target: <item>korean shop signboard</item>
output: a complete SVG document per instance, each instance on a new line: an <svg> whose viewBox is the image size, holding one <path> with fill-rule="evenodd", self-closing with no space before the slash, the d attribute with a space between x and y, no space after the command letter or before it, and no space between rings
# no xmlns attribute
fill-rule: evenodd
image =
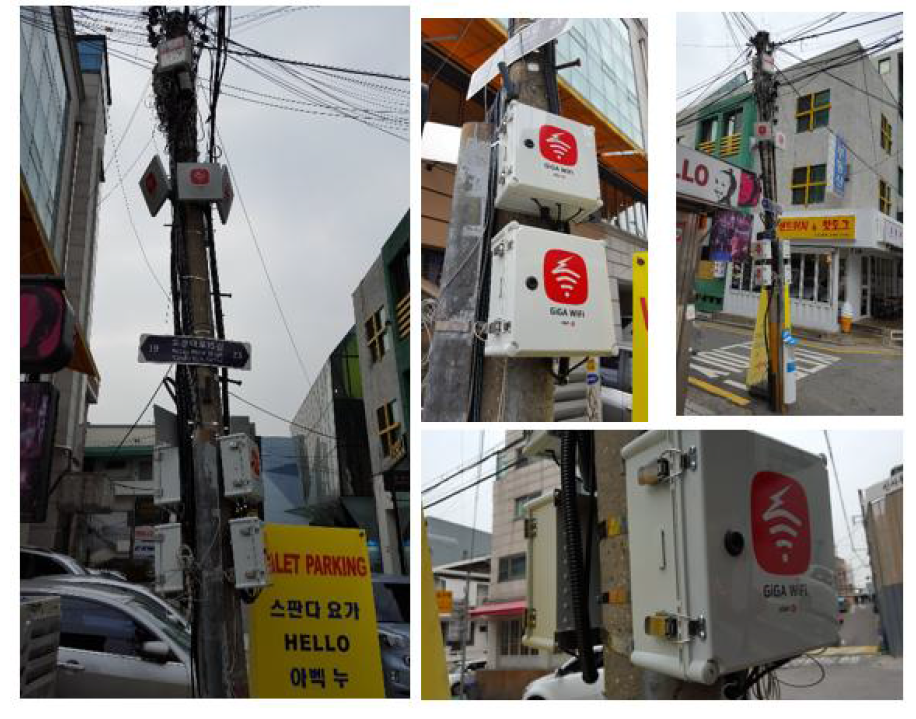
<svg viewBox="0 0 916 719"><path fill-rule="evenodd" d="M360 530L268 524L265 528L265 545L271 571L271 586L264 589L252 607L251 620L251 688L253 697L270 698L382 698L384 693L379 640L365 532Z"/></svg>
<svg viewBox="0 0 916 719"><path fill-rule="evenodd" d="M820 239L837 240L854 240L856 236L856 215L837 215L835 216L785 217L780 220L777 230L778 238L784 240Z"/></svg>

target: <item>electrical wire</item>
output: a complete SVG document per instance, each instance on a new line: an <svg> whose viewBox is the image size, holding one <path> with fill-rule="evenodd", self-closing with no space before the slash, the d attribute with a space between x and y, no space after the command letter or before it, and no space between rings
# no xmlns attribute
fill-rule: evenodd
<svg viewBox="0 0 916 719"><path fill-rule="evenodd" d="M238 178L232 167L226 147L221 135L217 129L217 135L223 150L227 168L230 173L235 193L238 198L263 271L283 325L285 329L301 370L308 386L311 386L312 382L310 375L306 369L304 361L294 338L274 284L268 269L249 214L246 207Z"/></svg>
<svg viewBox="0 0 916 719"><path fill-rule="evenodd" d="M486 454L481 456L470 464L462 466L456 470L448 472L448 475L432 484L422 488L421 494L433 491L457 477L482 464L503 452L512 448L518 445L524 441L524 436L509 444L504 445L491 451Z"/></svg>
<svg viewBox="0 0 916 719"><path fill-rule="evenodd" d="M485 482L498 476L504 472L526 462L528 458L521 458L496 470L496 471L465 486L443 497L430 502L422 506L423 511L427 511L433 507L451 499Z"/></svg>
<svg viewBox="0 0 916 719"><path fill-rule="evenodd" d="M778 48L787 44L794 43L817 38L832 34L883 21L891 18L903 16L902 12L893 13L876 18L853 24L829 30L811 34L792 38L774 43L774 46Z"/></svg>

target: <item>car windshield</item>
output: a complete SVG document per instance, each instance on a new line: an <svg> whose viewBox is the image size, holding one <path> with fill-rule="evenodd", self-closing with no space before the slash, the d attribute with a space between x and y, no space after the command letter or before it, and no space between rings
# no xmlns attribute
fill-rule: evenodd
<svg viewBox="0 0 916 719"><path fill-rule="evenodd" d="M138 606L149 614L156 620L155 624L168 638L174 642L188 655L191 651L191 634L185 627L178 623L173 615L169 615L167 609L150 598L141 598L136 594L129 599L128 603Z"/></svg>
<svg viewBox="0 0 916 719"><path fill-rule="evenodd" d="M410 608L409 583L399 583L373 582L373 589L378 622L399 623L409 623L410 619L409 606Z"/></svg>

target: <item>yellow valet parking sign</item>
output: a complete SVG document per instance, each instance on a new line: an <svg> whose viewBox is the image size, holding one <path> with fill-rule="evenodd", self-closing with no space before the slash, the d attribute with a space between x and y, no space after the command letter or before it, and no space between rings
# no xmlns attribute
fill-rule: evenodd
<svg viewBox="0 0 916 719"><path fill-rule="evenodd" d="M265 528L265 544L271 571L271 586L264 589L252 607L250 672L252 696L264 698L383 698L384 690L378 632L366 538L362 530L268 524Z"/></svg>

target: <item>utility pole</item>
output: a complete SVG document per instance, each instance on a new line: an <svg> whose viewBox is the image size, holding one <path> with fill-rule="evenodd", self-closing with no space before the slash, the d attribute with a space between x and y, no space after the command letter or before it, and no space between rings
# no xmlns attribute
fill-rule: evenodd
<svg viewBox="0 0 916 719"><path fill-rule="evenodd" d="M595 472L597 479L597 512L607 528L601 542L599 555L601 583L601 591L608 599L602 610L602 624L606 631L604 654L604 694L607 699L722 699L721 681L710 686L680 680L634 666L630 660L633 643L633 619L632 615L626 477L621 452L624 446L639 436L642 432L619 430L595 431Z"/></svg>
<svg viewBox="0 0 916 719"><path fill-rule="evenodd" d="M223 430L223 416L216 369L203 367L179 367L190 402L188 419L192 428L190 461L183 463L182 485L192 487L193 511L188 510L186 526L193 525L193 532L185 532L195 550L190 582L195 640L193 659L198 696L210 698L248 697L247 665L242 632L242 614L239 596L230 577L232 564L228 525L234 507L223 498L216 440ZM173 295L177 295L176 330L186 335L210 339L215 336L207 239L208 206L178 201L173 187L172 205L173 213L172 235ZM198 162L196 73L198 60L195 56L189 68L168 72L152 71L157 113L167 140L171 178L178 178L177 164ZM189 9L170 11L163 7L150 7L150 44L185 39L193 47L192 17ZM189 426L183 425L179 431L187 433Z"/></svg>
<svg viewBox="0 0 916 719"><path fill-rule="evenodd" d="M470 543L468 560L469 564L465 574L464 601L460 642L461 652L459 683L459 697L464 698L466 694L465 678L467 659L467 646L469 625L471 567L470 563L475 559L476 529L479 494L480 488L479 484L482 474L483 464L481 461L477 468L477 479L478 483L475 487L474 496L472 531ZM479 431L478 458L484 458L484 431Z"/></svg>
<svg viewBox="0 0 916 719"><path fill-rule="evenodd" d="M773 128L777 90L772 53L774 49L768 32L760 31L750 40L756 51L753 68L754 88L758 119L759 123L766 123L770 130L767 139L758 139L762 186L764 232L757 239L769 240L771 244L772 283L769 288L769 298L766 330L768 354L768 390L770 409L781 414L785 413L783 374L784 351L782 335L785 314L784 299L784 270L781 246L776 233L777 219L774 209L777 200L774 133Z"/></svg>
<svg viewBox="0 0 916 719"><path fill-rule="evenodd" d="M518 358L486 357L483 363L483 383L481 401L480 421L553 421L554 385L552 358ZM555 47L552 41L527 54L509 66L507 75L517 100L527 105L553 113L559 113L559 100L556 88ZM500 210L496 212L491 236L495 236L504 226L513 221L526 225L556 230L556 222L549 218L538 218L528 215ZM536 19L509 19L509 36L514 36ZM508 90L504 83L503 94ZM489 246L483 250L489 252Z"/></svg>

